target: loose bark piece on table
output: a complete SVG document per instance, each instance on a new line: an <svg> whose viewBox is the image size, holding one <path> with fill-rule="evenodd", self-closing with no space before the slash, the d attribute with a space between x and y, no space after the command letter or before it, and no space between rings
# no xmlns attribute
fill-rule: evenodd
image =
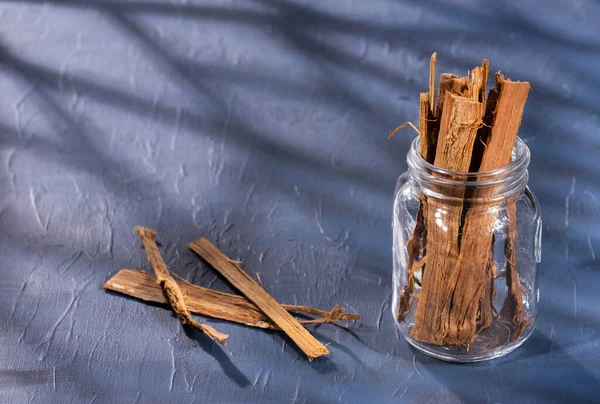
<svg viewBox="0 0 600 404"><path fill-rule="evenodd" d="M430 197L427 202L427 236L426 269L423 274L421 290L413 327L411 334L415 340L436 344L445 344L449 330L448 323L451 297L444 288L450 275L447 268L453 268L459 256L459 238L462 209L461 200L464 194L464 189L454 187L446 192L456 199L453 204ZM471 99L455 95L449 91L445 91L443 106L434 164L441 168L459 171L468 171L474 142L481 120L481 104Z"/></svg>
<svg viewBox="0 0 600 404"><path fill-rule="evenodd" d="M284 332L288 335L307 356L311 360L329 353L326 347L317 340L271 296L262 288L244 271L239 267L231 263L225 255L215 246L205 238L201 238L189 244L189 248L205 260L253 303Z"/></svg>
<svg viewBox="0 0 600 404"><path fill-rule="evenodd" d="M273 323L256 305L244 297L216 291L182 281L176 281L182 292L186 306L190 312L208 317L234 322L254 327L266 329L279 330L278 326ZM162 289L157 283L154 275L141 271L129 269L122 269L104 284L104 289L130 296L144 301L162 304L171 304ZM357 314L351 314L345 313L345 309L337 306L330 312L304 306L281 304L288 311L319 316L319 318L298 321L302 324L336 322L344 320L356 320L361 317Z"/></svg>
<svg viewBox="0 0 600 404"><path fill-rule="evenodd" d="M135 230L138 234L142 242L148 256L149 261L152 266L157 278L157 282L166 293L170 304L173 309L181 318L183 325L188 324L198 329L211 338L216 340L220 343L225 346L228 335L220 332L208 325L200 323L192 317L186 305L184 296L176 281L172 278L155 241L157 233L153 230L141 227L136 227Z"/></svg>

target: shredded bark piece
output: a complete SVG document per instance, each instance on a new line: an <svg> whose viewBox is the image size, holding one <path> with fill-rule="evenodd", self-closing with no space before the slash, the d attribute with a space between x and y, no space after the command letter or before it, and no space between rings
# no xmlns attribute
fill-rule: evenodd
<svg viewBox="0 0 600 404"><path fill-rule="evenodd" d="M459 255L459 240L462 203L458 202L450 204L444 201L429 197L427 203L427 267L423 274L422 285L413 328L410 334L418 341L442 345L448 343L450 328L449 319L452 295L446 285L452 275L448 269L454 267ZM445 96L436 151L435 165L442 168L459 171L467 171L471 160L471 154L481 116L481 103L467 98L458 96L448 91ZM455 188L444 191L460 201L464 193L464 189Z"/></svg>
<svg viewBox="0 0 600 404"><path fill-rule="evenodd" d="M276 330L280 330L256 305L244 297L216 291L189 283L184 280L176 282L183 293L186 306L190 312L208 317L224 320L259 328ZM141 271L129 269L122 269L104 284L104 289L130 296L144 301L162 304L170 304L161 287L157 284L155 276ZM357 314L347 314L344 308L335 307L329 312L305 306L281 304L287 311L318 316L319 318L306 320L302 319L297 320L302 324L321 323L357 320L361 317Z"/></svg>
<svg viewBox="0 0 600 404"><path fill-rule="evenodd" d="M226 256L215 246L205 238L201 238L189 244L189 248L205 260L253 303L283 331L288 335L307 356L311 360L329 353L326 347L316 339L270 295L262 288L244 271L238 266L232 264Z"/></svg>
<svg viewBox="0 0 600 404"><path fill-rule="evenodd" d="M454 276L449 279L447 286L451 292L450 331L447 338L448 343L455 344L472 343L477 330L477 311L486 282L489 277L487 273L490 247L493 239L493 224L498 214L491 208L492 204L482 202L469 208L465 215L460 244L460 255L452 272ZM478 171L485 171L500 168L510 163L511 154L516 138L529 88L529 83L506 82L502 76L497 76L499 91L491 132L484 151ZM476 191L474 197L484 202L495 191L490 187ZM516 292L509 284L509 295L514 298L516 311L520 305L522 311L522 299L519 288ZM518 281L518 276L515 271L515 276ZM508 271L512 269L507 265Z"/></svg>
<svg viewBox="0 0 600 404"><path fill-rule="evenodd" d="M387 140L391 140L396 133L407 126L409 126L418 133L419 133L419 131L413 123L409 121L406 122L396 128L388 135Z"/></svg>
<svg viewBox="0 0 600 404"><path fill-rule="evenodd" d="M184 296L176 281L172 278L159 250L156 241L156 237L157 233L153 230L141 227L136 227L135 230L139 236L147 253L148 259L153 268L157 278L157 282L165 292L173 309L181 318L183 325L188 324L198 329L212 339L216 340L220 343L225 346L228 335L220 332L208 325L200 323L192 317L186 305Z"/></svg>

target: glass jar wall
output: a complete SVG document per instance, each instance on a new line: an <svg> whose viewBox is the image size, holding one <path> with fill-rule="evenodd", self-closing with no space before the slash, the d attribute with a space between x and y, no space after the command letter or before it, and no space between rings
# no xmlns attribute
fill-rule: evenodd
<svg viewBox="0 0 600 404"><path fill-rule="evenodd" d="M536 198L527 186L530 153L526 145L517 138L511 164L500 169L487 172L463 173L440 169L422 159L419 154L419 138L413 142L407 157L409 170L399 177L394 197L393 218L393 310L395 323L404 337L414 347L431 356L447 361L472 362L496 358L514 350L526 340L534 329L539 295L536 279L536 270L541 250L541 213Z"/></svg>

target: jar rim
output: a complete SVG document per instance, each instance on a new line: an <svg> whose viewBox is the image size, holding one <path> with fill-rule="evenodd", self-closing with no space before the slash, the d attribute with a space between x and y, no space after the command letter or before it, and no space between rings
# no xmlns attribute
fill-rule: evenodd
<svg viewBox="0 0 600 404"><path fill-rule="evenodd" d="M464 176L465 180L475 178L477 183L483 183L493 179L499 178L515 172L520 172L528 167L530 160L530 153L529 149L523 140L518 137L516 139L512 154L512 158L509 164L497 169L479 172L465 172L446 169L436 166L422 158L420 154L420 138L417 136L412 142L410 150L407 157L407 162L411 168L424 169L429 172L440 174L444 177L447 177L458 180Z"/></svg>
<svg viewBox="0 0 600 404"><path fill-rule="evenodd" d="M530 161L530 152L527 146L521 139L517 137L512 153L512 159L509 164L497 169L479 172L464 172L440 168L423 159L420 154L420 142L418 136L413 142L407 156L407 160L409 167L409 175L426 195L438 198L453 199L452 187L461 187L479 191L468 194L459 198L470 198L474 200L499 201L519 194L527 184L528 176L527 168Z"/></svg>

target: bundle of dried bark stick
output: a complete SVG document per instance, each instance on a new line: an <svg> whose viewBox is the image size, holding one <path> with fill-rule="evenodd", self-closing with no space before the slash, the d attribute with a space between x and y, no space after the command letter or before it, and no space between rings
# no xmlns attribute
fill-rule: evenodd
<svg viewBox="0 0 600 404"><path fill-rule="evenodd" d="M411 335L415 340L440 345L459 345L472 343L477 333L492 323L495 312L492 301L495 295L495 267L493 253L493 224L497 216L491 204L482 203L450 202L442 198L426 197L422 195L420 201L414 233L407 244L409 266L407 283L401 294L398 319L403 322L414 304L416 284L421 285ZM430 66L430 91L420 95L420 153L422 158L440 168L462 172L481 172L500 168L509 164L530 86L528 82L513 82L498 72L495 76L496 85L485 99L488 76L488 60L472 70L469 76L460 78L452 74L441 74L436 105L434 91L436 54L432 54ZM513 340L519 336L524 326L522 293L517 272L514 248L516 235L516 207L514 201L507 201L508 231L505 249L507 263L506 278L509 294L502 310L514 323ZM443 191L456 202L466 198L484 201L491 196L490 190L465 191L465 186Z"/></svg>
<svg viewBox="0 0 600 404"><path fill-rule="evenodd" d="M294 341L310 360L329 353L326 347L314 338L301 324L325 323L359 319L359 314L346 314L344 308L335 307L329 312L305 306L291 305L281 305L238 266L239 262L229 259L207 240L202 238L191 243L188 247L202 257L245 296L238 296L219 292L193 285L185 281L177 282L171 275L161 255L155 240L156 232L148 228L135 227L149 258L156 276L139 271L123 269L104 284L106 290L122 293L142 300L170 305L181 318L183 324L189 324L224 345L228 335L219 332L209 325L200 323L191 316L190 312L256 327L283 331ZM318 317L306 320L297 320L289 312L314 315Z"/></svg>

